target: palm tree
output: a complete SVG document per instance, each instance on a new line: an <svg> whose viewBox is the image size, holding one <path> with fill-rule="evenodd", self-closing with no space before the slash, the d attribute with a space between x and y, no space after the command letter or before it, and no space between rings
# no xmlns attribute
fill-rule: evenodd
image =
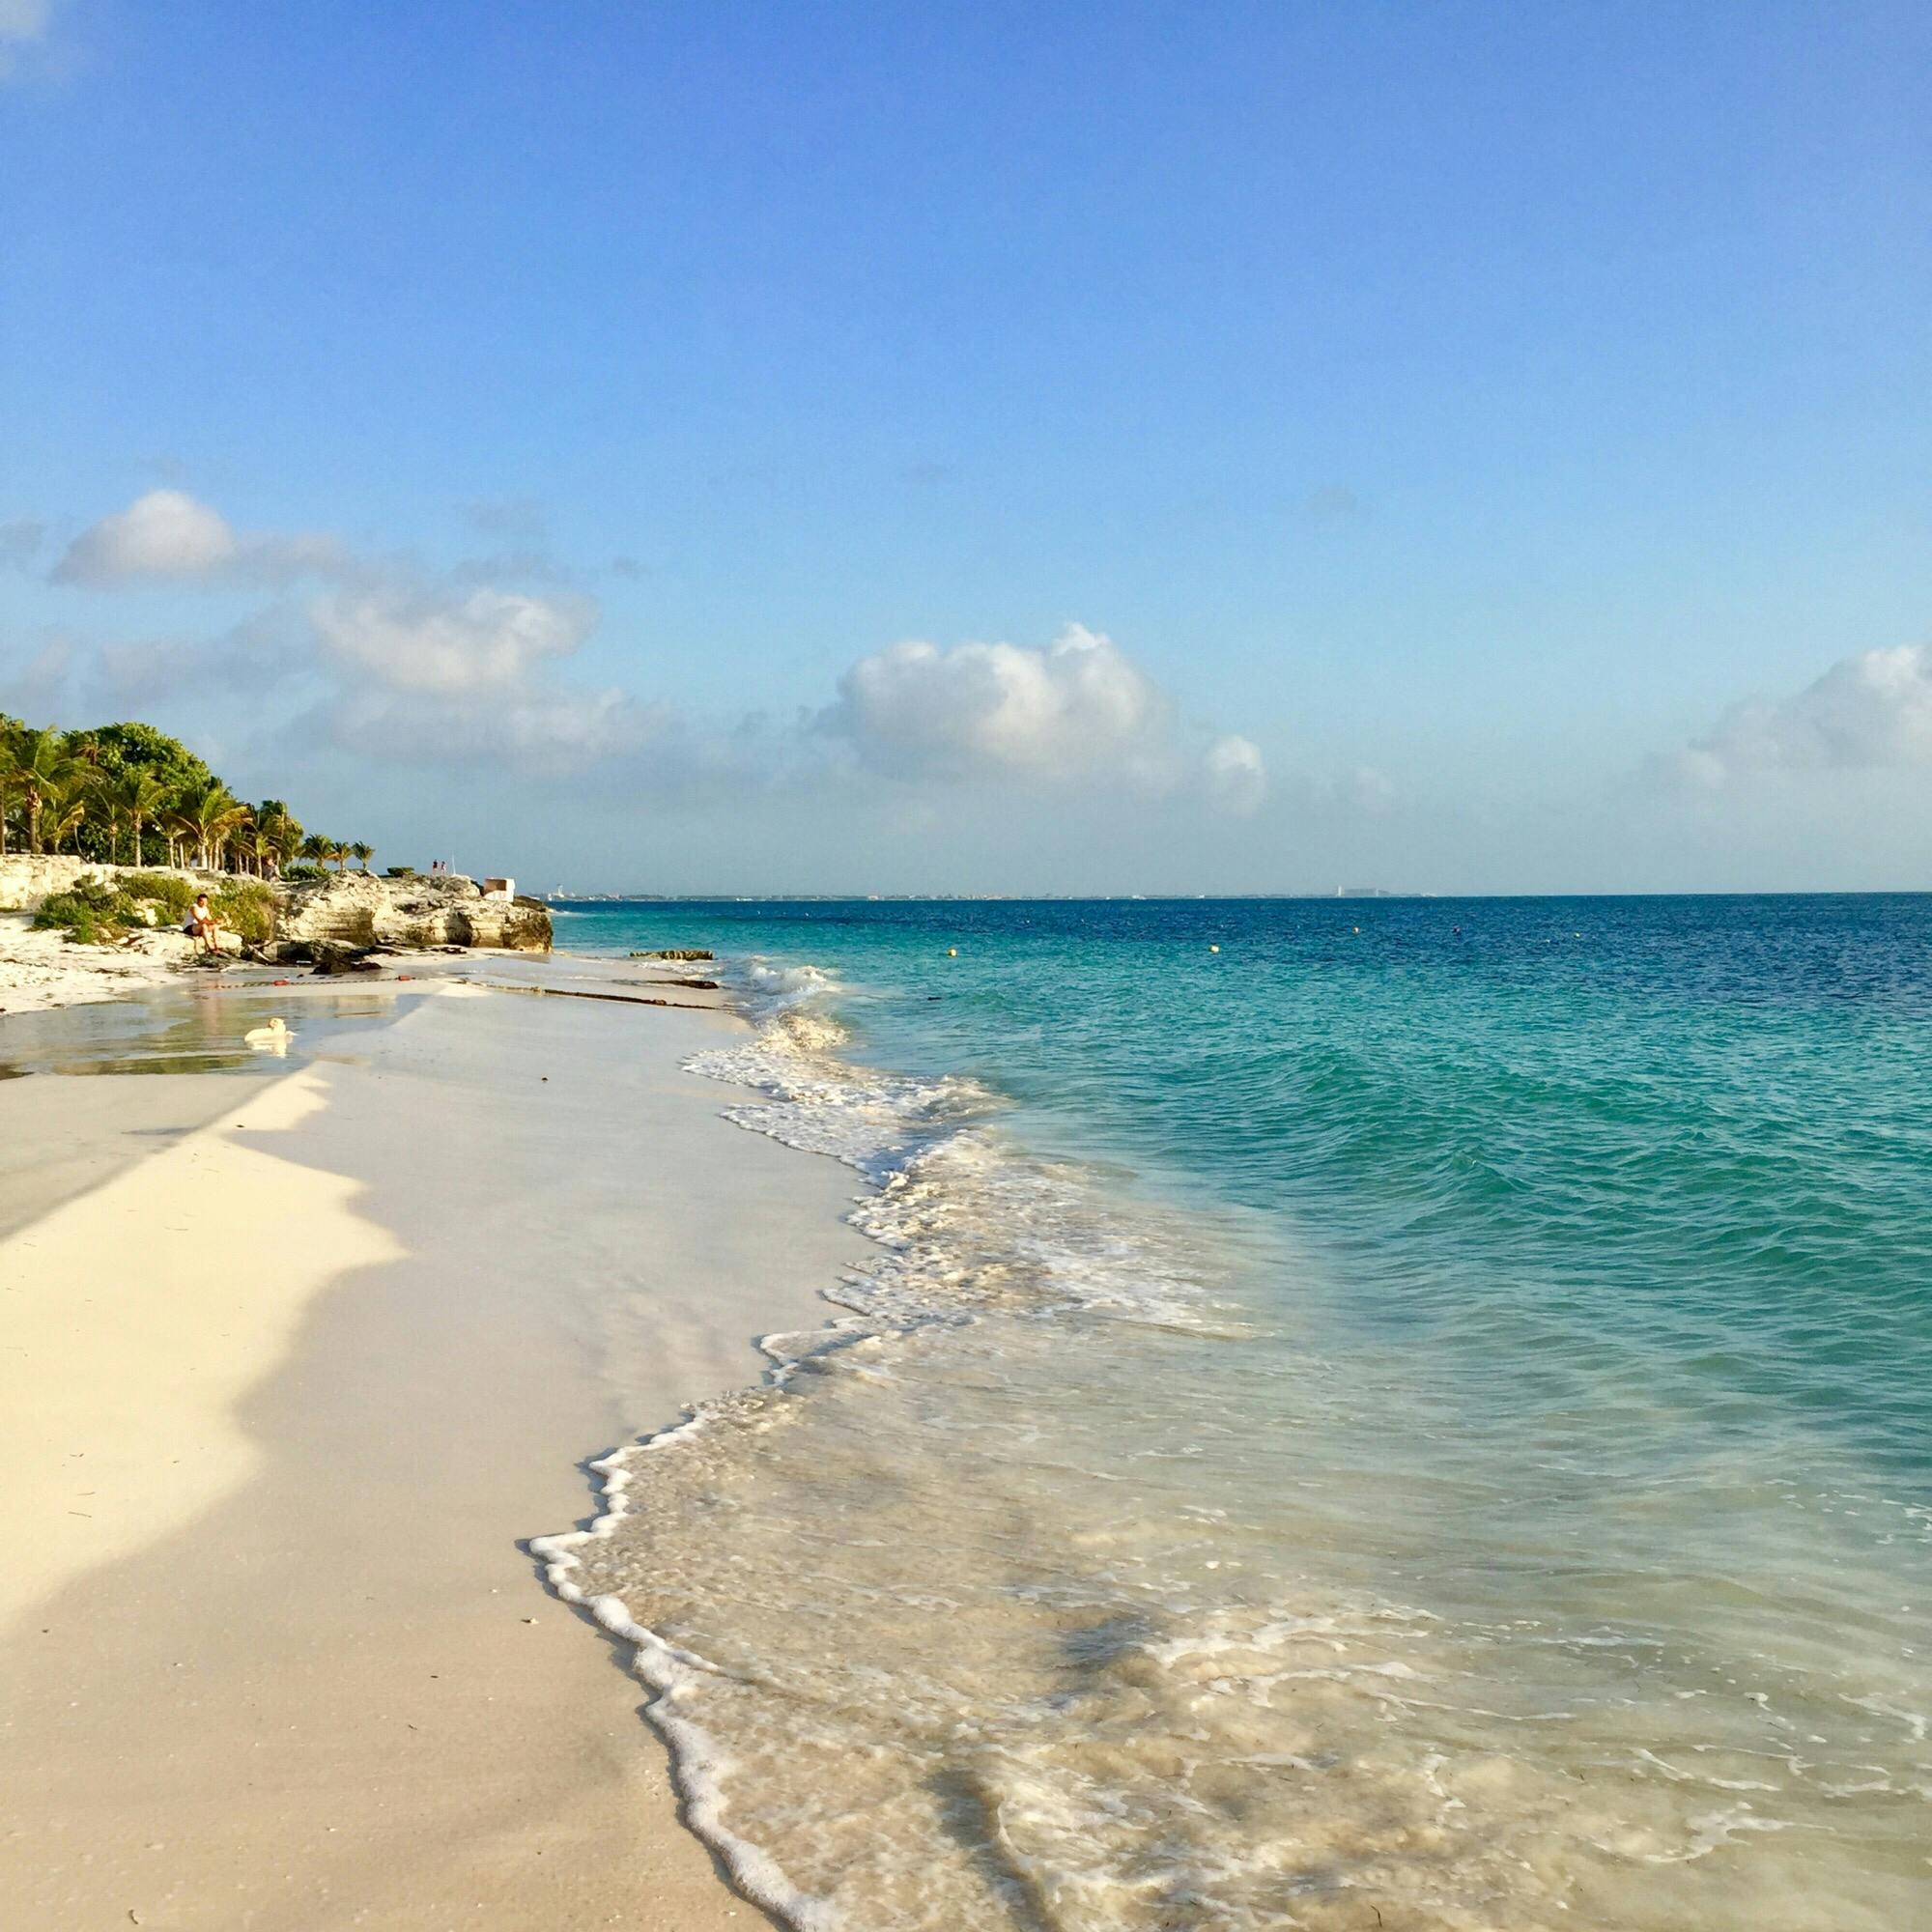
<svg viewBox="0 0 1932 1932"><path fill-rule="evenodd" d="M335 844L333 840L321 834L310 834L302 839L298 849L301 858L320 867L326 865L334 854Z"/></svg>
<svg viewBox="0 0 1932 1932"><path fill-rule="evenodd" d="M172 826L193 847L204 869L216 867L231 838L249 819L248 808L234 798L217 779L185 799L172 815Z"/></svg>
<svg viewBox="0 0 1932 1932"><path fill-rule="evenodd" d="M131 828L132 863L137 867L142 863L141 842L144 827L158 817L170 799L169 787L148 767L132 766L123 770L108 787L107 795L115 832L124 821ZM113 847L118 852L118 837Z"/></svg>
<svg viewBox="0 0 1932 1932"><path fill-rule="evenodd" d="M73 838L75 854L79 854L78 831L85 818L94 787L87 777L78 773L46 799L43 809L43 829L47 849L56 854L65 838Z"/></svg>
<svg viewBox="0 0 1932 1932"><path fill-rule="evenodd" d="M41 820L43 808L74 781L80 762L65 747L61 734L50 726L24 733L12 745L0 745L0 787L14 792L24 802L29 852L38 856L42 851Z"/></svg>
<svg viewBox="0 0 1932 1932"><path fill-rule="evenodd" d="M7 819L11 802L17 790L14 753L19 739L7 721L0 719L0 858L7 855Z"/></svg>
<svg viewBox="0 0 1932 1932"><path fill-rule="evenodd" d="M301 828L288 813L285 808L270 811L261 824L267 847L267 856L274 861L278 870L286 866L301 845Z"/></svg>
<svg viewBox="0 0 1932 1932"><path fill-rule="evenodd" d="M232 846L237 855L260 876L265 874L266 862L272 848L270 837L251 815L238 827L232 836Z"/></svg>
<svg viewBox="0 0 1932 1932"><path fill-rule="evenodd" d="M370 861L374 854L374 848L369 842L357 840L347 847L348 853L357 861L362 871L367 874Z"/></svg>

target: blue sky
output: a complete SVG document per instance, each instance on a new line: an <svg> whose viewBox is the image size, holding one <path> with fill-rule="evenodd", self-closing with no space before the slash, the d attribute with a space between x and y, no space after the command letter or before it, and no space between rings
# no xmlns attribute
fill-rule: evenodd
<svg viewBox="0 0 1932 1932"><path fill-rule="evenodd" d="M1364 882L1439 890L1932 886L1932 12L1912 5L304 6L0 0L0 708L76 723L144 714L206 748L240 790L288 794L310 821L410 858L640 890L1282 890Z"/></svg>

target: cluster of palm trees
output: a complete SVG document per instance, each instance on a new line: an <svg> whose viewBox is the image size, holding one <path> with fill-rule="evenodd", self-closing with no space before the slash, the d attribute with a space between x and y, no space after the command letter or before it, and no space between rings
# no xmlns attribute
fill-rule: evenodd
<svg viewBox="0 0 1932 1932"><path fill-rule="evenodd" d="M346 870L350 859L355 860L360 870L367 872L375 848L366 841L342 842L322 835L310 835L301 838L298 854L302 860L324 866L334 864L338 870Z"/></svg>
<svg viewBox="0 0 1932 1932"><path fill-rule="evenodd" d="M142 863L144 836L165 839L168 865L274 876L297 859L345 871L352 858L367 870L374 847L308 833L278 804L250 808L211 776L174 782L155 768L133 764L111 769L90 754L90 743L53 728L0 730L0 857L8 853L10 816L27 853L80 852L83 826L92 830L94 847L115 862Z"/></svg>

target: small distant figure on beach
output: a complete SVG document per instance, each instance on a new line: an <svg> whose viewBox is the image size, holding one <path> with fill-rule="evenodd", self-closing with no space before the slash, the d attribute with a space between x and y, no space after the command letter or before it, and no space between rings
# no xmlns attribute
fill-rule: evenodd
<svg viewBox="0 0 1932 1932"><path fill-rule="evenodd" d="M183 930L194 938L198 952L213 953L219 951L218 922L205 891L198 894L184 922Z"/></svg>

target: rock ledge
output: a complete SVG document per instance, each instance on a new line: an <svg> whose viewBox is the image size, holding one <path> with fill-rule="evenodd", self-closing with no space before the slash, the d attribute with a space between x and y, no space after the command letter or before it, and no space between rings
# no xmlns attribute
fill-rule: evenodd
<svg viewBox="0 0 1932 1932"><path fill-rule="evenodd" d="M305 947L319 943L356 949L382 945L412 947L456 946L523 952L548 952L552 945L552 921L541 901L484 895L474 879L456 874L393 878L345 871L323 880L284 886L276 925L277 941Z"/></svg>

